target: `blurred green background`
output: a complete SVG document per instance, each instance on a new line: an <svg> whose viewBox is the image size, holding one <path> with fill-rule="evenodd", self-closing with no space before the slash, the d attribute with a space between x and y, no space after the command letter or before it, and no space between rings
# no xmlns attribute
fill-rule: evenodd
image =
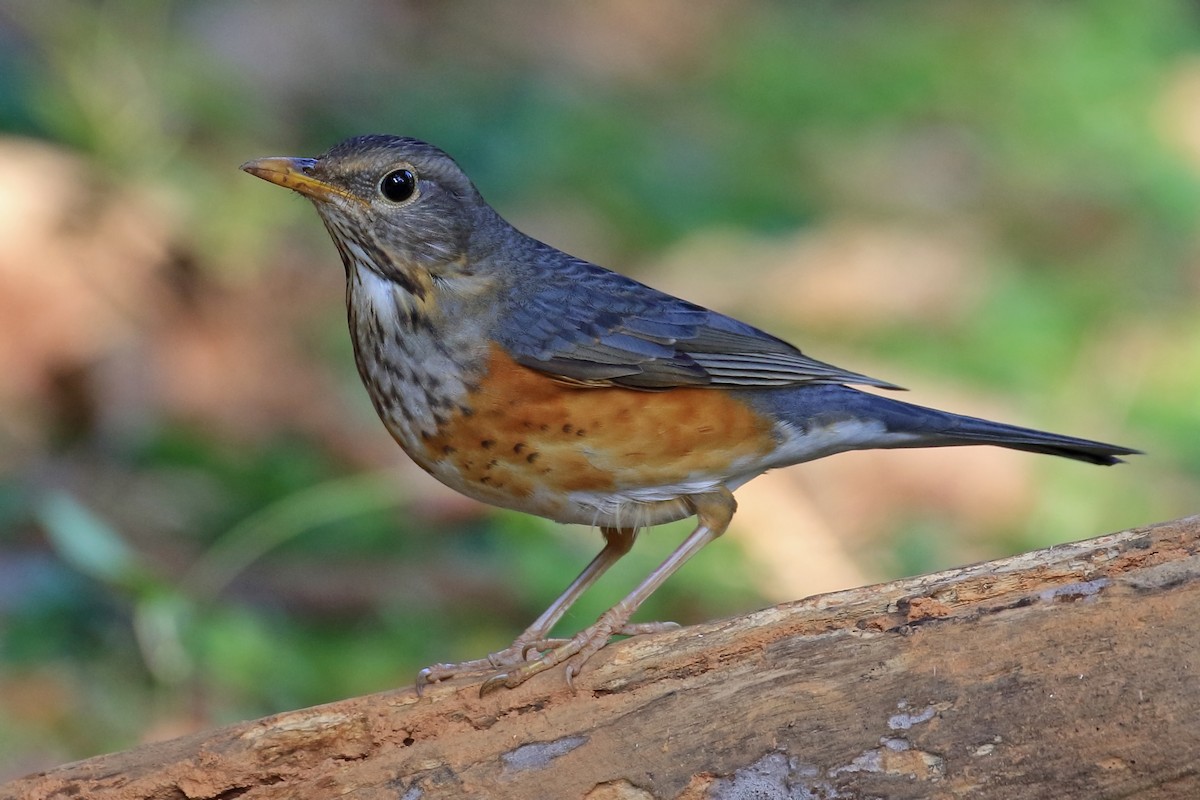
<svg viewBox="0 0 1200 800"><path fill-rule="evenodd" d="M6 0L0 3L0 778L221 723L406 684L428 662L475 657L506 645L601 546L596 532L483 508L440 488L408 462L375 418L354 370L343 318L341 264L308 203L237 172L238 163L263 155L314 155L348 135L386 131L430 139L456 157L495 206L528 234L770 329L820 358L912 387L914 401L1144 448L1150 455L1112 470L990 449L849 454L767 476L745 487L733 531L672 579L639 616L691 623L835 588L979 560L1196 512L1200 481L1200 15L1189 2L633 2L232 2ZM625 563L568 617L563 628L584 627L676 544L687 523L648 531Z"/></svg>

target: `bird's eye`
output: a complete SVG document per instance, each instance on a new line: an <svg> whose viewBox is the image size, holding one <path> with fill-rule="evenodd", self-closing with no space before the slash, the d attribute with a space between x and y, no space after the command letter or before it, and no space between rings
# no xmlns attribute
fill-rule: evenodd
<svg viewBox="0 0 1200 800"><path fill-rule="evenodd" d="M397 169L386 174L380 181L379 190L386 199L392 202L401 203L411 198L416 190L416 177L410 169Z"/></svg>

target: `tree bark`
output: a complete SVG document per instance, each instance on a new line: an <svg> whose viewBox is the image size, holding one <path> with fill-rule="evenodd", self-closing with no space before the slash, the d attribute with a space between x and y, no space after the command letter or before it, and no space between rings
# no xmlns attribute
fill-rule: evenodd
<svg viewBox="0 0 1200 800"><path fill-rule="evenodd" d="M0 798L90 798L94 800L377 798L687 798L1198 798L1200 788L1200 516L959 569L810 598L747 615L611 645L587 664L571 694L558 670L480 699L477 679L430 687L422 698L405 688L280 715L67 765L0 786Z"/></svg>

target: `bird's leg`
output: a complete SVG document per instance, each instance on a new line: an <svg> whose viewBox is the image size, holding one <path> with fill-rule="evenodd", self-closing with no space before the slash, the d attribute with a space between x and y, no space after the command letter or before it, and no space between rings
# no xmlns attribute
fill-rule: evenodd
<svg viewBox="0 0 1200 800"><path fill-rule="evenodd" d="M614 528L602 527L601 531L606 543L602 550L567 588L506 650L488 657L491 666L499 668L509 666L524 661L530 650L538 650L557 644L563 640L547 639L548 634L587 589L591 586L614 564L632 548L637 532L637 528Z"/></svg>
<svg viewBox="0 0 1200 800"><path fill-rule="evenodd" d="M600 529L605 539L605 546L564 591L509 647L483 658L457 663L438 663L424 669L417 675L418 692L427 684L447 679L459 674L512 667L525 661L530 650L539 650L561 644L563 640L547 639L549 633L581 595L602 576L605 572L632 548L638 528L613 528L605 527ZM646 630L630 630L628 635L652 631Z"/></svg>
<svg viewBox="0 0 1200 800"><path fill-rule="evenodd" d="M640 626L630 626L629 619L642 603L671 575L702 548L725 532L736 508L736 501L727 489L723 488L712 492L688 497L698 519L698 525L670 556L627 596L601 616L595 623L534 659L525 662L508 671L489 678L480 688L481 696L502 687L513 688L539 673L565 662L568 685L588 659L606 645L613 635L620 635Z"/></svg>

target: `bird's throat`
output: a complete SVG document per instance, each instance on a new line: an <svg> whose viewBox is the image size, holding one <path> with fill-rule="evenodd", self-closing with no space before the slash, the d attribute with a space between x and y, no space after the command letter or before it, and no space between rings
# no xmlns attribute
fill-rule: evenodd
<svg viewBox="0 0 1200 800"><path fill-rule="evenodd" d="M473 353L471 333L461 325L446 325L432 290L423 295L412 294L405 286L364 268L349 270L347 290L348 319L357 367L379 415L398 442L411 452L426 437L433 435L446 420L459 409L470 386L486 367Z"/></svg>

